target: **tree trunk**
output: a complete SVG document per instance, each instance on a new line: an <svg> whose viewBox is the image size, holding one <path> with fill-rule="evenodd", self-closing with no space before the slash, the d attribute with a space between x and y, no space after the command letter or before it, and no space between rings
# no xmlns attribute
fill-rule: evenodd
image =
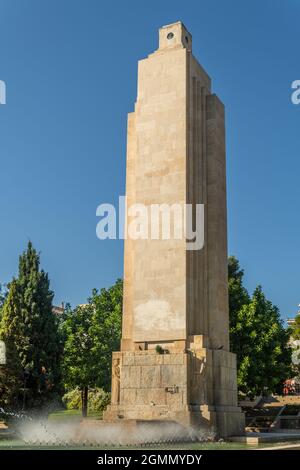
<svg viewBox="0 0 300 470"><path fill-rule="evenodd" d="M88 388L89 387L85 386L82 391L82 417L85 418L87 417L88 411Z"/></svg>

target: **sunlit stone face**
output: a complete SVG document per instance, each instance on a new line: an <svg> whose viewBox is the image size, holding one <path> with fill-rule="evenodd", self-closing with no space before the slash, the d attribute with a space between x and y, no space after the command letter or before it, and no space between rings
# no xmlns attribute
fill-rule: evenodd
<svg viewBox="0 0 300 470"><path fill-rule="evenodd" d="M188 251L186 238L126 237L124 255L124 294L121 351L113 353L112 368L112 403L104 414L104 421L120 420L124 423L170 420L188 426L192 424L207 432L218 432L220 437L243 432L244 420L237 403L236 366L235 355L229 352L226 189L224 105L212 92L210 78L192 54L192 36L180 21L160 28L158 50L138 62L138 89L134 111L128 115L127 142L126 191L127 206L139 205L145 207L163 205L171 207L193 204L204 206L204 243L199 250ZM127 226L131 229L131 220L127 219Z"/></svg>

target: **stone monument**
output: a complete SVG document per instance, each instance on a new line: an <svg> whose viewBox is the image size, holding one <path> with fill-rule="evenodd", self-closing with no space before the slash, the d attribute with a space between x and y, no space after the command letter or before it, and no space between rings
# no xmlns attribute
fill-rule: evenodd
<svg viewBox="0 0 300 470"><path fill-rule="evenodd" d="M204 247L200 250L186 250L186 238L179 240L125 239L124 300L121 351L112 353L112 401L104 415L105 421L152 420L172 421L214 432L223 437L244 433L244 416L237 404L236 357L229 349L228 291L227 278L227 232L224 106L215 94L211 94L211 79L192 54L192 36L180 21L160 28L158 50L138 62L138 92L134 111L128 115L126 194L128 206L134 203L151 204L172 204L177 203L204 204Z"/></svg>

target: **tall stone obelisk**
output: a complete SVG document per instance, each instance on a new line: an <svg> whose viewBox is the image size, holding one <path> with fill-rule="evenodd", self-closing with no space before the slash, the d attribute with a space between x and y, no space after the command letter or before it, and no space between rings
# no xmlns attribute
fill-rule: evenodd
<svg viewBox="0 0 300 470"><path fill-rule="evenodd" d="M138 93L135 109L128 117L127 166L126 190L127 206L134 204L204 204L204 247L200 250L187 250L187 239L126 239L125 244L123 321L121 351L113 353L112 403L103 417L107 420L169 420L213 430L221 437L244 432L244 417L237 405L236 358L229 350L228 291L227 280L227 235L224 107L216 95L211 93L211 80L192 54L192 37L181 22L162 27L159 31L159 48L138 64Z"/></svg>

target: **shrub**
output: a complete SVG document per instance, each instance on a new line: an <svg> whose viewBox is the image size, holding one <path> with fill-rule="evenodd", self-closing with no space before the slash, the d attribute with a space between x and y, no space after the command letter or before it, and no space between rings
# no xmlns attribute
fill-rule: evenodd
<svg viewBox="0 0 300 470"><path fill-rule="evenodd" d="M156 348L155 349L157 354L164 354L164 350L160 345L156 345Z"/></svg>
<svg viewBox="0 0 300 470"><path fill-rule="evenodd" d="M89 389L88 402L88 411L93 412L103 412L104 410L110 402L110 393L105 392L103 389L99 388ZM77 386L76 388L68 392L64 395L62 399L67 409L72 410L80 410L82 407L81 395L81 391Z"/></svg>
<svg viewBox="0 0 300 470"><path fill-rule="evenodd" d="M76 388L66 393L62 398L62 400L67 409L72 410L81 409L81 391L77 386Z"/></svg>
<svg viewBox="0 0 300 470"><path fill-rule="evenodd" d="M97 412L101 412L102 413L110 402L110 393L104 391L104 390L100 388L95 388L97 389L92 389L89 393L89 398L88 409L91 411Z"/></svg>

